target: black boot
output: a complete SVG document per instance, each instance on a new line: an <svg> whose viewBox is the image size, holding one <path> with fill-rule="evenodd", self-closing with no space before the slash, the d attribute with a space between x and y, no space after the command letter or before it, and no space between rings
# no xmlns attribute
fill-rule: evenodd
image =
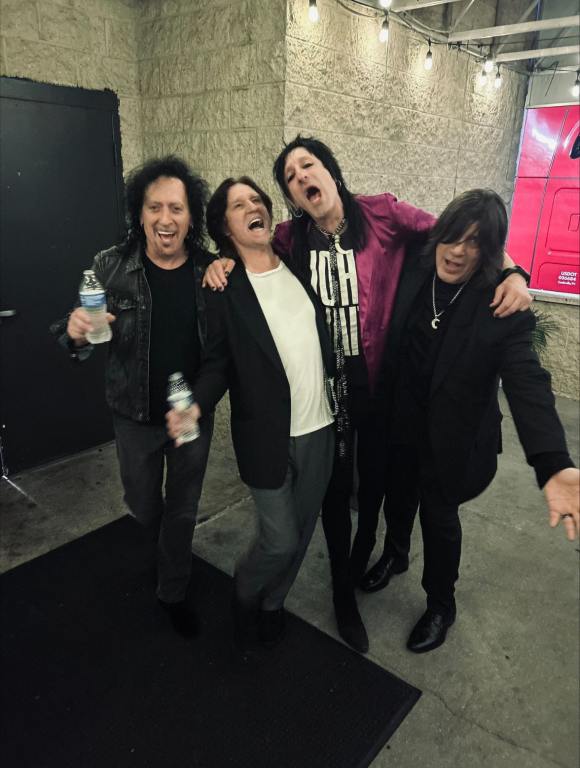
<svg viewBox="0 0 580 768"><path fill-rule="evenodd" d="M285 632L285 612L283 608L272 610L261 610L258 617L258 633L260 641L267 647L273 647L281 641Z"/></svg>
<svg viewBox="0 0 580 768"><path fill-rule="evenodd" d="M185 600L172 603L166 602L158 598L160 605L168 614L173 627L177 633L187 638L193 637L200 633L200 625L199 618L194 610Z"/></svg>
<svg viewBox="0 0 580 768"><path fill-rule="evenodd" d="M232 599L233 633L234 644L237 649L243 653L249 651L255 639L257 612L255 607L242 602L234 591Z"/></svg>
<svg viewBox="0 0 580 768"><path fill-rule="evenodd" d="M368 636L358 609L353 587L350 582L339 585L335 584L333 591L333 600L338 631L343 640L351 647L360 653L365 654L369 648L369 643Z"/></svg>

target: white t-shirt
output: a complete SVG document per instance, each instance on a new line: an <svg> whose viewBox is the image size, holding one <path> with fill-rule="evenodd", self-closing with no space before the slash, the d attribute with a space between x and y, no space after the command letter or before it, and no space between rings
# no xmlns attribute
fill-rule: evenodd
<svg viewBox="0 0 580 768"><path fill-rule="evenodd" d="M267 322L285 371L290 386L291 404L291 415L290 436L295 437L315 431L331 424L333 420L326 395L322 357L316 323L314 307L304 288L282 261L275 269L262 273L246 272L257 297Z"/></svg>

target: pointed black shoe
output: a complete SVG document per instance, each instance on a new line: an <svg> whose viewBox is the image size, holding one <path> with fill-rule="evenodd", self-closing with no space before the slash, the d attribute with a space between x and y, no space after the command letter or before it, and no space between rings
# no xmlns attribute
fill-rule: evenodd
<svg viewBox="0 0 580 768"><path fill-rule="evenodd" d="M273 647L281 641L284 635L286 622L285 619L285 610L283 608L275 610L261 610L258 619L258 636L261 642L268 647Z"/></svg>
<svg viewBox="0 0 580 768"><path fill-rule="evenodd" d="M242 653L246 653L251 650L255 640L256 618L256 608L240 601L235 592L232 599L233 633L234 647Z"/></svg>
<svg viewBox="0 0 580 768"><path fill-rule="evenodd" d="M383 554L377 562L364 576L359 583L359 587L363 592L370 593L378 591L386 587L393 575L400 574L408 570L409 565L408 560L397 559L393 556Z"/></svg>
<svg viewBox="0 0 580 768"><path fill-rule="evenodd" d="M161 606L168 614L173 627L177 633L187 638L193 637L199 634L200 628L199 618L191 606L189 606L185 600L173 603L166 602L158 598L158 601Z"/></svg>
<svg viewBox="0 0 580 768"><path fill-rule="evenodd" d="M442 645L445 641L448 628L455 622L455 614L444 614L428 609L419 620L413 629L409 637L407 644L407 648L414 653L424 653L432 650Z"/></svg>
<svg viewBox="0 0 580 768"><path fill-rule="evenodd" d="M348 645L361 654L366 654L369 649L369 643L368 636L358 609L353 589L344 589L339 592L335 592L333 599L337 626L339 634Z"/></svg>

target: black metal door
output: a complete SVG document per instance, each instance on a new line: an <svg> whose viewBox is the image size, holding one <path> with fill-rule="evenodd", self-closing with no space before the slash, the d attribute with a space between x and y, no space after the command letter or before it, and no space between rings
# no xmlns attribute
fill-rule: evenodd
<svg viewBox="0 0 580 768"><path fill-rule="evenodd" d="M5 462L11 471L32 466L100 444L112 438L111 418L104 401L103 375L106 349L101 348L84 364L74 364L49 333L49 324L66 314L76 297L83 269L89 267L95 252L116 242L122 230L122 171L119 158L118 100L114 94L47 85L8 78L0 78L0 374L0 411Z"/></svg>

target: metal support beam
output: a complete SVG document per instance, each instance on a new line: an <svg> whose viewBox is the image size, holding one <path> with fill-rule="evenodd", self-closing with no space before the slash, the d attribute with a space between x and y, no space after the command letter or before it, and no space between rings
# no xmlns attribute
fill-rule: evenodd
<svg viewBox="0 0 580 768"><path fill-rule="evenodd" d="M533 0L528 7L520 17L517 23L523 22L538 5L540 2L540 0ZM504 41L497 49L497 54L499 54L505 46L506 44Z"/></svg>
<svg viewBox="0 0 580 768"><path fill-rule="evenodd" d="M476 0L470 0L463 10L461 12L452 27L449 33L453 33L453 32L473 5Z"/></svg>
<svg viewBox="0 0 580 768"><path fill-rule="evenodd" d="M449 42L466 42L472 40L478 40L519 34L523 34L550 29L557 29L569 27L577 27L580 23L580 15L545 20L535 21L470 30L466 30L462 32L455 32L449 35Z"/></svg>
<svg viewBox="0 0 580 768"><path fill-rule="evenodd" d="M390 9L393 12L411 11L422 8L445 5L449 2L458 2L463 0L394 0Z"/></svg>
<svg viewBox="0 0 580 768"><path fill-rule="evenodd" d="M523 60L528 59L537 59L545 57L549 57L562 56L570 54L580 53L580 45L565 46L539 49L526 50L515 52L498 54L494 59L498 63Z"/></svg>

